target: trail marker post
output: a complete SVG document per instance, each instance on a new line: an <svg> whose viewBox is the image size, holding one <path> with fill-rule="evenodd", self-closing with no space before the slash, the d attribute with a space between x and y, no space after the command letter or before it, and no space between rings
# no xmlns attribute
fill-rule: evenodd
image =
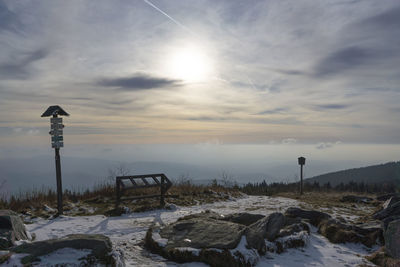
<svg viewBox="0 0 400 267"><path fill-rule="evenodd" d="M298 159L298 163L300 166L300 175L301 179L300 184L300 193L302 196L303 192L303 167L305 164L305 162L306 158L304 157L299 157Z"/></svg>
<svg viewBox="0 0 400 267"><path fill-rule="evenodd" d="M57 184L57 203L58 215L63 214L62 193L62 178L61 171L60 148L64 146L63 137L63 130L64 126L62 123L62 118L57 116L69 116L69 114L63 110L60 106L56 105L54 106L50 106L40 117L50 117L50 130L49 134L51 135L51 144L55 151L56 180Z"/></svg>

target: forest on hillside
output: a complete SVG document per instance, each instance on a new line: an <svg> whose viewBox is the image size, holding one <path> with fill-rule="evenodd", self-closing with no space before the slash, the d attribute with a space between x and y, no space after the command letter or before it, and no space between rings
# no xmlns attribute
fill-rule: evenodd
<svg viewBox="0 0 400 267"><path fill-rule="evenodd" d="M366 167L344 170L336 172L329 173L317 176L304 180L311 184L317 182L321 185L325 184L330 183L331 186L336 186L340 184L346 184L352 181L356 183L374 184L385 183L390 183L395 185L400 186L400 162L391 162L383 164L370 166Z"/></svg>

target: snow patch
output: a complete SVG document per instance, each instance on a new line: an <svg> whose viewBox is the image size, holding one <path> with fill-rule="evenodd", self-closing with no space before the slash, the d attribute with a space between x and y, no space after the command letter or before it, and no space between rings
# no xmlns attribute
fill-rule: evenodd
<svg viewBox="0 0 400 267"><path fill-rule="evenodd" d="M63 248L55 251L49 254L39 257L40 261L40 263L43 263L42 267L43 266L50 266L63 265L61 266L69 265L73 265L78 266L82 262L82 258L87 257L92 251L88 249L79 249L81 250L70 248ZM96 266L105 266L103 265L99 265L99 264Z"/></svg>
<svg viewBox="0 0 400 267"><path fill-rule="evenodd" d="M153 232L152 234L152 238L159 246L164 247L167 245L168 241L168 239L164 238L161 237L159 233L160 232Z"/></svg>
<svg viewBox="0 0 400 267"><path fill-rule="evenodd" d="M243 235L238 245L235 249L230 250L232 256L236 257L234 258L239 258L238 253L239 253L243 256L245 261L251 264L252 266L256 264L260 258L258 252L254 249L248 249L247 246L247 240L245 236Z"/></svg>
<svg viewBox="0 0 400 267"><path fill-rule="evenodd" d="M174 248L182 252L190 252L195 256L199 256L201 251L201 249L194 248L188 247L178 247Z"/></svg>

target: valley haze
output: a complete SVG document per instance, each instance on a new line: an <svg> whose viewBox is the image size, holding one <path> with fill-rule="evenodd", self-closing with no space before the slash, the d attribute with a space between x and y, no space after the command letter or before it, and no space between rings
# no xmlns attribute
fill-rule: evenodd
<svg viewBox="0 0 400 267"><path fill-rule="evenodd" d="M288 143L260 145L218 144L203 143L192 145L179 145L175 144L165 145L67 145L61 151L61 157L64 189L70 189L80 191L87 189L105 182L114 182L115 175L119 174L116 169L122 167L129 174L164 173L170 178L186 177L196 183L208 183L215 179L221 179L223 174L227 175L230 181L242 184L250 182L295 182L299 180L299 167L297 163L297 157L302 155L307 158L304 170L305 178L334 171L383 163L396 160L399 147L391 145L337 144L327 149L320 149L318 144L311 144L307 145ZM44 188L55 188L54 150L48 146L0 147L0 181L5 181L1 191L8 194Z"/></svg>

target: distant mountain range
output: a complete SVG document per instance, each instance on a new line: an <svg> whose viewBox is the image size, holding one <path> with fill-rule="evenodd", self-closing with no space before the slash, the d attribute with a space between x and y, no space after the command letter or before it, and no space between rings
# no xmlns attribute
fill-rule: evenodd
<svg viewBox="0 0 400 267"><path fill-rule="evenodd" d="M319 182L320 185L330 182L331 186L335 186L341 183L347 184L348 182L353 181L359 183L363 182L367 184L372 184L383 183L388 182L400 185L400 162L391 162L383 164L370 166L366 167L350 169L334 172L329 173L312 177L304 180L305 182L312 183L315 181Z"/></svg>

